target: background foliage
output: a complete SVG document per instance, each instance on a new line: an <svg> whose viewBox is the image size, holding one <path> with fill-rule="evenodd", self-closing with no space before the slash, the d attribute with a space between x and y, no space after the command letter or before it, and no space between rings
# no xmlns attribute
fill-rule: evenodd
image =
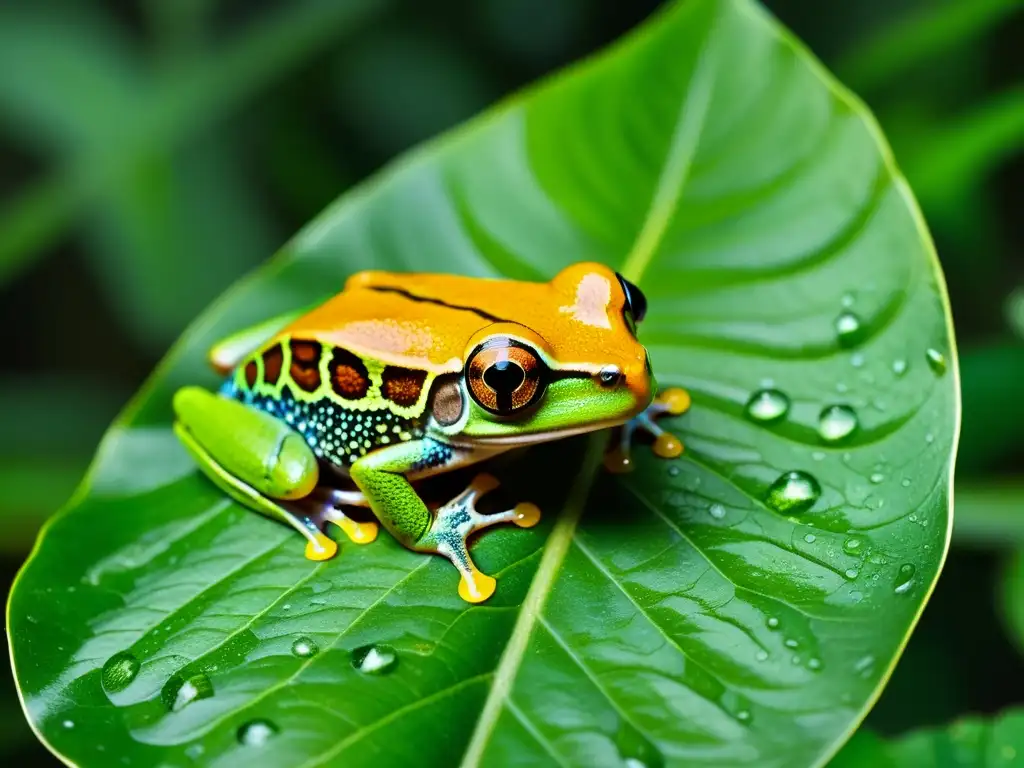
<svg viewBox="0 0 1024 768"><path fill-rule="evenodd" d="M70 495L107 423L189 320L240 274L261 261L336 195L398 152L473 114L511 90L600 47L646 16L658 3L605 0L431 0L244 2L240 0L126 0L86 3L23 0L0 7L0 286L7 354L0 360L1 496L3 570L8 582L27 552L39 524ZM1024 225L1018 215L1024 174L1024 61L1018 48L1024 26L1019 0L872 0L824 4L808 0L773 0L766 4L876 111L925 210L946 272L958 330L964 390L964 422L958 473L955 545L940 583L890 686L866 723L879 738L1019 704L1024 632L1024 554L1024 488L1022 445L1024 402L1017 393L1024 368ZM34 743L6 681L0 754L15 761L51 759Z"/></svg>

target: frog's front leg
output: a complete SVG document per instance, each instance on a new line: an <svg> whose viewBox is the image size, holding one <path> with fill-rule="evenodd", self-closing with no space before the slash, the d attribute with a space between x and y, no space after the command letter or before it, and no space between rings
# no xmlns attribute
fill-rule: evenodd
<svg viewBox="0 0 1024 768"><path fill-rule="evenodd" d="M206 475L227 494L248 508L289 525L307 538L306 557L315 560L326 560L336 553L337 545L320 530L324 520L335 523L356 543L366 543L376 538L377 524L353 521L335 508L330 497L325 498L316 487L319 480L319 464L310 447L288 425L269 415L197 387L185 387L175 394L173 405L176 415L175 432Z"/></svg>
<svg viewBox="0 0 1024 768"><path fill-rule="evenodd" d="M511 522L521 527L531 527L540 520L540 510L531 503L519 503L514 509L488 515L479 514L475 508L476 500L499 485L491 475L481 474L459 495L432 513L414 490L406 476L468 463L472 460L470 449L454 448L428 437L373 452L356 461L350 469L351 477L364 494L375 515L400 543L416 551L436 553L447 557L460 572L459 594L466 601L476 603L489 599L495 589L495 580L478 570L470 557L466 542L471 533L499 523Z"/></svg>
<svg viewBox="0 0 1024 768"><path fill-rule="evenodd" d="M663 458L677 458L683 451L683 444L677 437L661 428L655 420L663 415L679 415L687 411L691 404L691 398L686 390L679 388L669 388L662 391L646 409L621 427L613 447L605 456L604 463L607 470L616 473L628 472L633 468L630 450L634 436L637 431L647 432L655 439L653 449L655 454Z"/></svg>

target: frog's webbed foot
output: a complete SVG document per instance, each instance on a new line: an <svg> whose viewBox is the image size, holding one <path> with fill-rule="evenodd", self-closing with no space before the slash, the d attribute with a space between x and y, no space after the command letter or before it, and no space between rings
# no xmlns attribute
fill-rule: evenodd
<svg viewBox="0 0 1024 768"><path fill-rule="evenodd" d="M669 388L662 391L646 409L621 427L613 447L604 457L604 465L607 470L616 473L631 472L632 466L630 451L634 435L638 430L650 434L654 439L653 452L663 458L676 458L684 451L682 442L676 437L663 429L656 423L656 419L664 415L680 415L689 409L691 402L690 394L682 388Z"/></svg>
<svg viewBox="0 0 1024 768"><path fill-rule="evenodd" d="M534 526L540 519L540 510L533 503L519 503L513 509L487 515L476 512L475 505L479 498L498 487L499 481L489 474L479 474L462 493L435 511L429 531L414 545L416 550L435 553L445 556L456 566L462 577L458 589L460 596L468 602L477 603L487 600L495 591L496 583L495 579L479 571L470 557L466 542L473 533L489 526L510 522L520 527L527 528Z"/></svg>
<svg viewBox="0 0 1024 768"><path fill-rule="evenodd" d="M340 528L354 544L368 544L374 541L378 535L379 527L376 521L356 521L342 511L342 506L368 506L362 493L357 491L348 491L318 486L309 496L293 504L296 516L302 520L311 534L307 536L306 557L311 560L327 560L336 553L337 545L323 533L327 523L332 523Z"/></svg>

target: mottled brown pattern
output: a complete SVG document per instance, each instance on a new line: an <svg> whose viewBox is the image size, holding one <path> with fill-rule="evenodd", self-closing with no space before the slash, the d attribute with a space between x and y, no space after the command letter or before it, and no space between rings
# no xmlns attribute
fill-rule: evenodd
<svg viewBox="0 0 1024 768"><path fill-rule="evenodd" d="M292 340L290 344L292 359L290 370L290 376L298 387L308 392L316 391L320 385L319 361L322 349L320 343L313 341L302 341Z"/></svg>
<svg viewBox="0 0 1024 768"><path fill-rule="evenodd" d="M367 368L357 356L342 348L335 348L329 367L332 387L336 394L345 399L356 400L363 398L369 389L370 383Z"/></svg>
<svg viewBox="0 0 1024 768"><path fill-rule="evenodd" d="M442 426L448 426L457 422L462 415L463 405L463 400L457 378L449 378L438 383L434 390L431 408L434 419Z"/></svg>
<svg viewBox="0 0 1024 768"><path fill-rule="evenodd" d="M283 361L283 351L279 343L274 346L263 353L264 381L268 384L272 386L277 384L281 372Z"/></svg>
<svg viewBox="0 0 1024 768"><path fill-rule="evenodd" d="M419 399L426 376L426 372L395 366L387 366L382 373L382 394L384 398L404 407L414 405Z"/></svg>
<svg viewBox="0 0 1024 768"><path fill-rule="evenodd" d="M250 361L245 365L244 374L246 383L249 389L252 389L255 385L257 381L258 371L256 361Z"/></svg>

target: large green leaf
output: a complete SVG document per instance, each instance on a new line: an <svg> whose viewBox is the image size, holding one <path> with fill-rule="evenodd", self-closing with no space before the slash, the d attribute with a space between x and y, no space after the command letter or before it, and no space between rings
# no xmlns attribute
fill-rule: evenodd
<svg viewBox="0 0 1024 768"><path fill-rule="evenodd" d="M16 671L29 718L53 750L80 765L106 765L115 754L137 765L453 765L821 765L855 727L887 678L936 580L948 542L951 461L958 425L957 368L941 276L918 211L867 113L750 0L691 0L674 5L612 50L497 108L463 129L412 154L339 201L196 323L106 438L85 488L45 532L12 592L8 616ZM671 424L689 446L682 459L668 463L639 451L633 475L611 477L598 472L603 435L541 447L496 468L510 497L541 501L547 521L534 530L495 530L473 546L481 568L500 576L497 595L478 608L459 601L454 570L439 558L412 554L387 537L319 565L305 562L296 534L233 505L197 473L169 430L171 393L183 383L216 384L203 362L209 344L233 329L332 293L354 269L371 267L543 278L584 257L615 264L646 290L651 307L642 332L661 383L689 387L695 408ZM747 399L766 386L783 392L789 411L760 421L745 414ZM355 668L369 645L398 661L376 676ZM815 478L779 487L791 471ZM800 487L821 492L798 504Z"/></svg>

